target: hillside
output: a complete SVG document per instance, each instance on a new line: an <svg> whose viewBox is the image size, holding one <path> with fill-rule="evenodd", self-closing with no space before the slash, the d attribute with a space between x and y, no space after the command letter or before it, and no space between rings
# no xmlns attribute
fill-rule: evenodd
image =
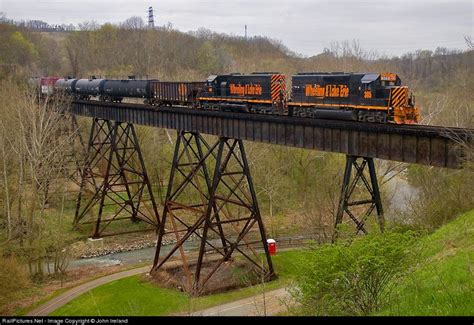
<svg viewBox="0 0 474 325"><path fill-rule="evenodd" d="M428 315L432 316L463 315L473 315L474 311L474 210L471 210L442 227L432 234L421 239L417 246L422 253L419 264L414 266L400 282L400 286L395 289L395 298L389 306L381 311L379 315Z"/></svg>
<svg viewBox="0 0 474 325"><path fill-rule="evenodd" d="M66 76L87 77L91 75L122 78L131 75L169 80L205 80L209 75L235 72L278 71L287 75L287 88L291 88L291 75L298 72L321 71L395 72L416 95L416 101L421 110L423 124L465 127L474 127L474 106L473 49L468 43L465 50L419 50L392 58L372 55L360 48L359 43L347 41L337 42L323 53L307 57L297 55L278 41L261 36L247 38L216 33L205 29L184 33L167 26L151 30L120 24L116 25L106 24L69 32L38 32L0 21L0 193L0 278L7 279L0 283L0 314L5 304L30 295L29 290L33 284L46 288L50 280L70 281L73 273L66 272L67 261L76 255L69 246L90 233L90 228L79 231L72 229L77 193L68 180L55 173L60 162L70 159L71 138L56 136L63 128L64 119L60 113L45 119L33 98L33 93L25 89L25 83L32 76ZM331 240L341 187L345 157L339 154L249 142L245 144L259 205L269 237L312 236L322 243ZM434 231L456 217L460 213L474 208L474 165L471 158L474 151L467 151L465 169L453 170L414 165L402 165L382 160L376 162L388 230L397 222L421 230ZM428 249L396 292L400 298L382 314L411 313L467 314L466 302L472 302L465 292L472 291L471 269L462 265L472 265L472 242L466 244L460 240L472 234L472 218L461 217L445 229L423 240ZM136 127L145 164L157 199L165 193L174 149L174 132L151 127ZM384 185L397 173L406 179L406 190L413 194L402 202L391 204L396 190ZM126 236L104 238L105 247L135 242ZM90 120L80 118L79 125L84 139L88 139ZM140 228L142 224L117 225L127 230ZM111 215L116 207L109 205L103 214ZM308 42L318 42L317 34L308 36ZM47 270L42 266L49 262L58 266ZM368 227L378 225L369 218ZM17 281L7 281L15 273ZM464 218L467 224L457 224Z"/></svg>

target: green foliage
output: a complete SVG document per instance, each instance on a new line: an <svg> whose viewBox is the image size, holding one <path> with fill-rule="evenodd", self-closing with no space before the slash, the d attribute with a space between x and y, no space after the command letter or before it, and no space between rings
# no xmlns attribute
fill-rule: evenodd
<svg viewBox="0 0 474 325"><path fill-rule="evenodd" d="M367 315L377 310L386 303L394 280L406 269L411 259L409 252L416 238L415 233L411 232L401 233L389 233L370 235L356 239L351 243L339 242L333 245L327 244L313 250L299 266L296 281L296 286L293 290L294 295L302 305L304 313L315 315Z"/></svg>
<svg viewBox="0 0 474 325"><path fill-rule="evenodd" d="M37 58L38 54L37 50L36 50L34 44L27 40L21 32L17 31L10 35L9 43L11 47L11 61L15 61L20 64L27 64L32 60Z"/></svg>
<svg viewBox="0 0 474 325"><path fill-rule="evenodd" d="M471 210L430 235L422 238L417 245L421 254L418 257L418 263L405 274L394 290L390 303L386 304L377 314L382 315L397 315L420 316L424 315L437 316L474 316L474 210Z"/></svg>

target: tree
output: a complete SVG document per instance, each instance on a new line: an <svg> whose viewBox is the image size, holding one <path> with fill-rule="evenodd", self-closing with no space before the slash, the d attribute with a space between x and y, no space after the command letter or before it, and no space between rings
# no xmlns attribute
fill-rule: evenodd
<svg viewBox="0 0 474 325"><path fill-rule="evenodd" d="M32 275L43 276L43 262L53 253L63 249L64 241L62 237L57 234L53 235L50 229L57 229L61 224L61 214L56 218L51 216L44 202L45 193L52 184L56 184L63 176L63 166L71 149L75 132L65 133L67 120L61 111L63 103L56 101L46 101L40 104L36 100L35 94L26 92L19 89L12 83L3 82L0 91L0 114L1 118L0 127L0 149L3 154L8 154L2 158L3 165L1 171L2 189L7 200L3 206L8 222L8 242L17 244L10 247L26 260ZM62 271L59 265L56 271Z"/></svg>
<svg viewBox="0 0 474 325"><path fill-rule="evenodd" d="M134 16L127 19L122 23L120 25L121 28L132 30L142 30L146 28L146 27L144 20L140 17L138 16Z"/></svg>
<svg viewBox="0 0 474 325"><path fill-rule="evenodd" d="M8 49L6 55L5 55L9 63L17 63L21 65L28 65L32 63L32 61L36 59L38 55L38 53L33 43L28 40L20 31L14 31L10 36L8 42Z"/></svg>

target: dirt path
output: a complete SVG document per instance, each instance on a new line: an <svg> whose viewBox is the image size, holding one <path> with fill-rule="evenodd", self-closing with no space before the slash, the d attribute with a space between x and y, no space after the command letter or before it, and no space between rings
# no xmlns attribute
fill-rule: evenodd
<svg viewBox="0 0 474 325"><path fill-rule="evenodd" d="M285 288L283 288L270 291L265 293L265 300L263 294L239 300L193 313L191 316L270 316L287 310L287 306L285 303L290 300L290 295Z"/></svg>
<svg viewBox="0 0 474 325"><path fill-rule="evenodd" d="M138 268L116 273L96 279L73 288L54 298L42 305L34 309L27 314L27 316L46 316L67 303L76 298L82 294L94 288L99 286L116 280L135 275L145 273L150 271L151 266L146 266L144 267Z"/></svg>

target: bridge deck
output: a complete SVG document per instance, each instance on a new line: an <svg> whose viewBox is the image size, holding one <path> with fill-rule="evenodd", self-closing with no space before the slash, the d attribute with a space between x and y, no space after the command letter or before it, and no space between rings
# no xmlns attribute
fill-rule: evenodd
<svg viewBox="0 0 474 325"><path fill-rule="evenodd" d="M181 107L156 107L137 104L120 104L95 101L74 101L70 107L70 112L76 115L106 119L142 125L190 131L213 135L274 144L326 151L412 163L451 168L459 168L462 160L462 151L459 147L459 141L472 142L474 130L468 129L414 125L401 125L366 123L352 121L320 120L316 119L214 111L197 110Z"/></svg>

